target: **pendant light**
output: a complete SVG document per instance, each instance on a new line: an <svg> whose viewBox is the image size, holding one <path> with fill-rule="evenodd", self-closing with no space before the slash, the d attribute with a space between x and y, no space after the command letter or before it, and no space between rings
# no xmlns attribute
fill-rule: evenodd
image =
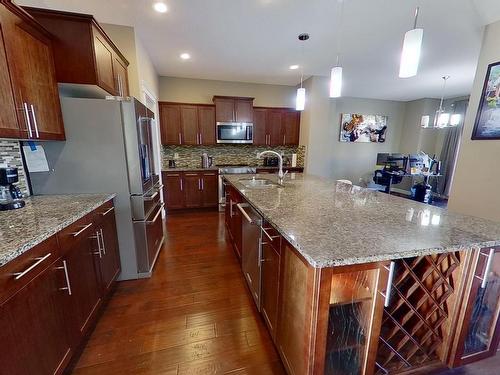
<svg viewBox="0 0 500 375"><path fill-rule="evenodd" d="M304 87L303 89L303 68L304 62L303 45L301 49L302 60L301 69L301 73L300 88L297 89L296 100L296 111L300 111L304 110L305 106L306 96L306 91ZM309 34L305 33L303 33L298 36L299 41L304 42L308 40L309 38Z"/></svg>
<svg viewBox="0 0 500 375"><path fill-rule="evenodd" d="M423 28L417 28L417 23L419 12L419 7L417 7L415 13L414 24L413 28L405 33L402 51L399 75L400 78L407 78L415 76L417 74L421 52L421 49L423 37Z"/></svg>
<svg viewBox="0 0 500 375"><path fill-rule="evenodd" d="M339 27L337 31L337 57L336 66L331 69L330 86L330 98L337 98L341 96L342 87L343 69L340 63L341 38L342 23L343 15L343 10L344 4L343 0L339 0L340 8L339 15L339 19L338 23Z"/></svg>
<svg viewBox="0 0 500 375"><path fill-rule="evenodd" d="M446 86L447 81L450 77L449 75L447 76L442 76L443 82L442 94L441 98L439 108L436 112L435 118L434 121L434 127L439 128L447 127L450 121L450 113L444 111L443 107L444 97Z"/></svg>

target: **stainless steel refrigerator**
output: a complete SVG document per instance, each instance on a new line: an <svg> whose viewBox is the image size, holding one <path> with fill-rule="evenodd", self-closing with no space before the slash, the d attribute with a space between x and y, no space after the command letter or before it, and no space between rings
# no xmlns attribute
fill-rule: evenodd
<svg viewBox="0 0 500 375"><path fill-rule="evenodd" d="M122 271L120 280L150 277L164 238L164 232L162 218L163 204L160 199L162 186L158 174L154 173L153 136L154 121L152 112L135 99L121 100L65 98L61 100L66 136L66 142L46 142L40 143L45 149L50 171L46 172L29 173L34 194L94 193L111 192L118 193L115 200L117 225Z"/></svg>

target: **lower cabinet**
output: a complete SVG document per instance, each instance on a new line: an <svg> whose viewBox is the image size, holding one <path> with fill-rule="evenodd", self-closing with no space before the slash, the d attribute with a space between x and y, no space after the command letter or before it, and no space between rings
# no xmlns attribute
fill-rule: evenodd
<svg viewBox="0 0 500 375"><path fill-rule="evenodd" d="M218 205L218 175L216 171L204 172L195 171L191 172L163 172L164 194L167 210L202 208L216 208Z"/></svg>
<svg viewBox="0 0 500 375"><path fill-rule="evenodd" d="M0 268L0 341L2 345L0 352L0 372L5 374L26 375L36 374L43 375L63 373L94 323L103 300L107 298L120 269L115 221L112 202L108 202L99 208Z"/></svg>

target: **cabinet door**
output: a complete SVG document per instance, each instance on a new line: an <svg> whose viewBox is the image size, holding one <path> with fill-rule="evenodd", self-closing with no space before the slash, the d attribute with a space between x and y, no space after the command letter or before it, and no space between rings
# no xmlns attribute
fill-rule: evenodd
<svg viewBox="0 0 500 375"><path fill-rule="evenodd" d="M11 80L4 47L4 39L2 26L0 22L0 108L2 108L2 112L0 115L0 137L13 138L19 138L21 135L20 128L17 121L14 99L11 83Z"/></svg>
<svg viewBox="0 0 500 375"><path fill-rule="evenodd" d="M159 108L160 116L160 121L161 141L163 145L178 145L182 144L181 129L181 118L180 107L177 105L164 104L160 104Z"/></svg>
<svg viewBox="0 0 500 375"><path fill-rule="evenodd" d="M251 100L244 100L238 99L236 100L235 101L235 110L236 122L241 122L252 123L254 115L253 110L253 101Z"/></svg>
<svg viewBox="0 0 500 375"><path fill-rule="evenodd" d="M231 189L231 195L230 202L232 205L231 212L232 210L231 223L231 231L233 239L233 246L237 256L241 262L242 246L242 214L236 206L236 204L241 203L242 200L239 194L235 189Z"/></svg>
<svg viewBox="0 0 500 375"><path fill-rule="evenodd" d="M267 116L267 109L261 108L254 109L253 133L253 145L267 145L267 134L266 130Z"/></svg>
<svg viewBox="0 0 500 375"><path fill-rule="evenodd" d="M72 292L70 317L67 319L73 324L70 328L70 335L73 343L79 341L86 332L90 325L92 319L97 311L97 308L101 300L100 276L96 267L99 258L97 246L88 238L93 234L90 232L84 232L79 235L80 238L75 238L74 243L63 258L66 263L68 277Z"/></svg>
<svg viewBox="0 0 500 375"><path fill-rule="evenodd" d="M234 122L236 117L235 114L235 102L233 99L219 98L215 98L216 122Z"/></svg>
<svg viewBox="0 0 500 375"><path fill-rule="evenodd" d="M195 173L184 173L184 200L186 208L197 208L202 206L202 189L201 174Z"/></svg>
<svg viewBox="0 0 500 375"><path fill-rule="evenodd" d="M129 92L128 75L127 66L118 55L114 54L113 57L113 70L115 77L115 91L119 96L126 97L130 95Z"/></svg>
<svg viewBox="0 0 500 375"><path fill-rule="evenodd" d="M267 123L268 145L272 146L283 145L282 126L282 116L283 112L280 110L271 109L268 110Z"/></svg>
<svg viewBox="0 0 500 375"><path fill-rule="evenodd" d="M197 106L191 106L183 105L180 107L181 117L181 122L182 140L183 140L182 144L187 145L199 145L198 116L198 110Z"/></svg>
<svg viewBox="0 0 500 375"><path fill-rule="evenodd" d="M261 297L261 310L266 324L273 338L275 340L278 308L279 280L279 276L280 256L278 252L272 245L269 238L268 239L263 232L262 247L262 266Z"/></svg>
<svg viewBox="0 0 500 375"><path fill-rule="evenodd" d="M198 116L200 139L200 144L205 145L216 145L216 138L215 115L215 108L206 106L198 106Z"/></svg>
<svg viewBox="0 0 500 375"><path fill-rule="evenodd" d="M282 125L283 139L283 145L299 145L300 119L300 111L293 111L285 110L283 113L283 121Z"/></svg>
<svg viewBox="0 0 500 375"><path fill-rule="evenodd" d="M114 209L106 213L102 220L100 227L98 230L100 237L100 242L96 245L101 246L101 253L100 264L102 289L103 289L105 293L108 293L113 283L116 279L120 271L120 262L118 242Z"/></svg>
<svg viewBox="0 0 500 375"><path fill-rule="evenodd" d="M51 42L47 37L36 31L22 19L7 11L4 7L0 7L0 13L4 35L3 35L7 53L7 59L10 70L16 107L20 112L19 118L22 123L21 128L21 137L26 138L53 140L64 140L64 130L55 73Z"/></svg>
<svg viewBox="0 0 500 375"><path fill-rule="evenodd" d="M61 299L66 292L60 288L65 288L63 272L56 267L60 263L60 259L51 265L0 307L0 341L3 348L0 352L1 374L10 374L26 375L35 374L53 374L61 371L69 358L70 344L66 334L65 322L63 316Z"/></svg>
<svg viewBox="0 0 500 375"><path fill-rule="evenodd" d="M232 243L232 238L233 238L231 225L232 213L231 191L232 187L224 180L223 181L225 193L225 208L224 206L225 212L225 224L226 228Z"/></svg>
<svg viewBox="0 0 500 375"><path fill-rule="evenodd" d="M218 177L216 172L211 173L202 173L202 203L204 207L218 207Z"/></svg>
<svg viewBox="0 0 500 375"><path fill-rule="evenodd" d="M453 365L460 366L492 356L497 352L500 338L500 325L499 321L500 305L500 248L486 248L481 250L475 255L473 273L463 308L464 313L458 339L458 348Z"/></svg>
<svg viewBox="0 0 500 375"><path fill-rule="evenodd" d="M94 41L95 59L98 82L99 85L108 92L113 95L119 95L119 93L116 89L117 85L113 69L113 63L114 61L112 49L98 31L94 29Z"/></svg>
<svg viewBox="0 0 500 375"><path fill-rule="evenodd" d="M163 175L164 191L164 201L165 199L167 209L179 209L184 207L184 185L182 175L181 173L168 173Z"/></svg>

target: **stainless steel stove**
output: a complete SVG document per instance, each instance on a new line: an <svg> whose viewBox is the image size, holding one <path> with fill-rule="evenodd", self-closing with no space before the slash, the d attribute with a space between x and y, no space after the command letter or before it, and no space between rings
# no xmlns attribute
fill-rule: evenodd
<svg viewBox="0 0 500 375"><path fill-rule="evenodd" d="M227 174L256 174L256 167L251 167L247 165L217 165L219 168L218 194L219 200L219 211L224 211L225 207L225 187L223 181L223 176Z"/></svg>

